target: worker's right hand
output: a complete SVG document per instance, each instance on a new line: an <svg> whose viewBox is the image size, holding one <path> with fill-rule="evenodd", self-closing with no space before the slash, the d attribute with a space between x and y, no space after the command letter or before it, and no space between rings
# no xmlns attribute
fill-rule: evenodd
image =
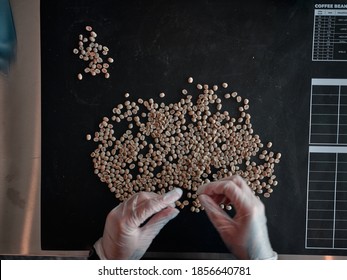
<svg viewBox="0 0 347 280"><path fill-rule="evenodd" d="M206 211L209 218L216 228L225 244L234 255L236 257L240 259L276 259L277 255L272 249L268 235L264 205L252 192L250 188L240 176L233 176L224 179L203 185L198 189L199 199ZM226 205L231 204L234 208L236 213L232 219L219 205L222 203Z"/></svg>

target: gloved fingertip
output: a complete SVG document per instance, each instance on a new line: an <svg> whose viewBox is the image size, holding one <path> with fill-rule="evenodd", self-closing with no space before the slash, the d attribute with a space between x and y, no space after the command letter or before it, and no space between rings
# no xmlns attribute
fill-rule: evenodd
<svg viewBox="0 0 347 280"><path fill-rule="evenodd" d="M170 212L169 218L172 219L176 217L180 212L177 208L172 208L172 210Z"/></svg>
<svg viewBox="0 0 347 280"><path fill-rule="evenodd" d="M174 188L173 191L175 191L179 196L180 198L182 196L183 192L181 188Z"/></svg>
<svg viewBox="0 0 347 280"><path fill-rule="evenodd" d="M176 208L176 204L175 203L171 203L169 206L169 207L174 208Z"/></svg>
<svg viewBox="0 0 347 280"><path fill-rule="evenodd" d="M199 195L204 192L204 191L206 187L204 187L208 184L204 184L200 186L197 191L196 194Z"/></svg>
<svg viewBox="0 0 347 280"><path fill-rule="evenodd" d="M208 198L207 199L208 196L204 194L200 194L198 197L200 202L202 203L200 204L204 204Z"/></svg>
<svg viewBox="0 0 347 280"><path fill-rule="evenodd" d="M213 209L214 207L214 203L213 201L208 195L204 194L200 194L198 197L200 202L205 209Z"/></svg>
<svg viewBox="0 0 347 280"><path fill-rule="evenodd" d="M182 189L178 188L175 188L169 192L165 193L163 196L163 200L167 203L172 203L179 199L182 195L183 193Z"/></svg>

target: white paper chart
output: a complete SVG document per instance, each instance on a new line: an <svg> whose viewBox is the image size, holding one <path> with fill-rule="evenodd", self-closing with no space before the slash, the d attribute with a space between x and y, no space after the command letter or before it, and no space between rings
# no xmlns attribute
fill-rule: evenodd
<svg viewBox="0 0 347 280"><path fill-rule="evenodd" d="M309 143L312 144L337 145L343 144L347 145L347 79L312 79L311 98L311 110L310 133L310 138Z"/></svg>
<svg viewBox="0 0 347 280"><path fill-rule="evenodd" d="M314 20L313 40L312 59L314 61L347 61L347 9L315 9Z"/></svg>
<svg viewBox="0 0 347 280"><path fill-rule="evenodd" d="M312 79L311 88L311 96L309 146L308 167L307 198L306 229L306 248L311 249L347 249L347 79Z"/></svg>

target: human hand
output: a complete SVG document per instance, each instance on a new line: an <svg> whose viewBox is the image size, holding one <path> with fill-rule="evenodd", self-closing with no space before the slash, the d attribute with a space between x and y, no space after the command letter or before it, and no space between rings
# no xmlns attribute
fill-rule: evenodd
<svg viewBox="0 0 347 280"><path fill-rule="evenodd" d="M232 176L219 181L212 182L201 186L198 190L198 197L212 223L216 228L225 244L234 255L236 257L240 259L277 259L277 255L272 249L269 239L266 223L265 208L263 204L252 192L250 188L240 176ZM218 205L222 203L226 205L231 204L234 208L236 212L235 216L232 218Z"/></svg>
<svg viewBox="0 0 347 280"><path fill-rule="evenodd" d="M174 208L174 202L180 198L182 194L182 190L176 187L175 189L162 195L151 192L141 192L136 194L113 209L108 215L106 221L103 235L94 245L97 253L101 259L140 259L144 254L153 240L162 228L172 219L177 216L179 210ZM146 220L147 222L143 225Z"/></svg>

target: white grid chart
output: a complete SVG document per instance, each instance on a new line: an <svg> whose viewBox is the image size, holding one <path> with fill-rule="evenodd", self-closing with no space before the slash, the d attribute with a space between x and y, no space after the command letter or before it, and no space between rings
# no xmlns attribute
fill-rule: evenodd
<svg viewBox="0 0 347 280"><path fill-rule="evenodd" d="M309 249L347 249L347 137L347 79L312 79L310 123L310 141L308 167L307 198L306 225L306 230L305 247Z"/></svg>
<svg viewBox="0 0 347 280"><path fill-rule="evenodd" d="M347 61L347 10L339 9L316 9L314 17L313 42L312 51L312 61Z"/></svg>
<svg viewBox="0 0 347 280"><path fill-rule="evenodd" d="M311 94L311 108L310 131L310 136L309 143L312 144L337 145L342 144L347 144L347 79L312 79Z"/></svg>

